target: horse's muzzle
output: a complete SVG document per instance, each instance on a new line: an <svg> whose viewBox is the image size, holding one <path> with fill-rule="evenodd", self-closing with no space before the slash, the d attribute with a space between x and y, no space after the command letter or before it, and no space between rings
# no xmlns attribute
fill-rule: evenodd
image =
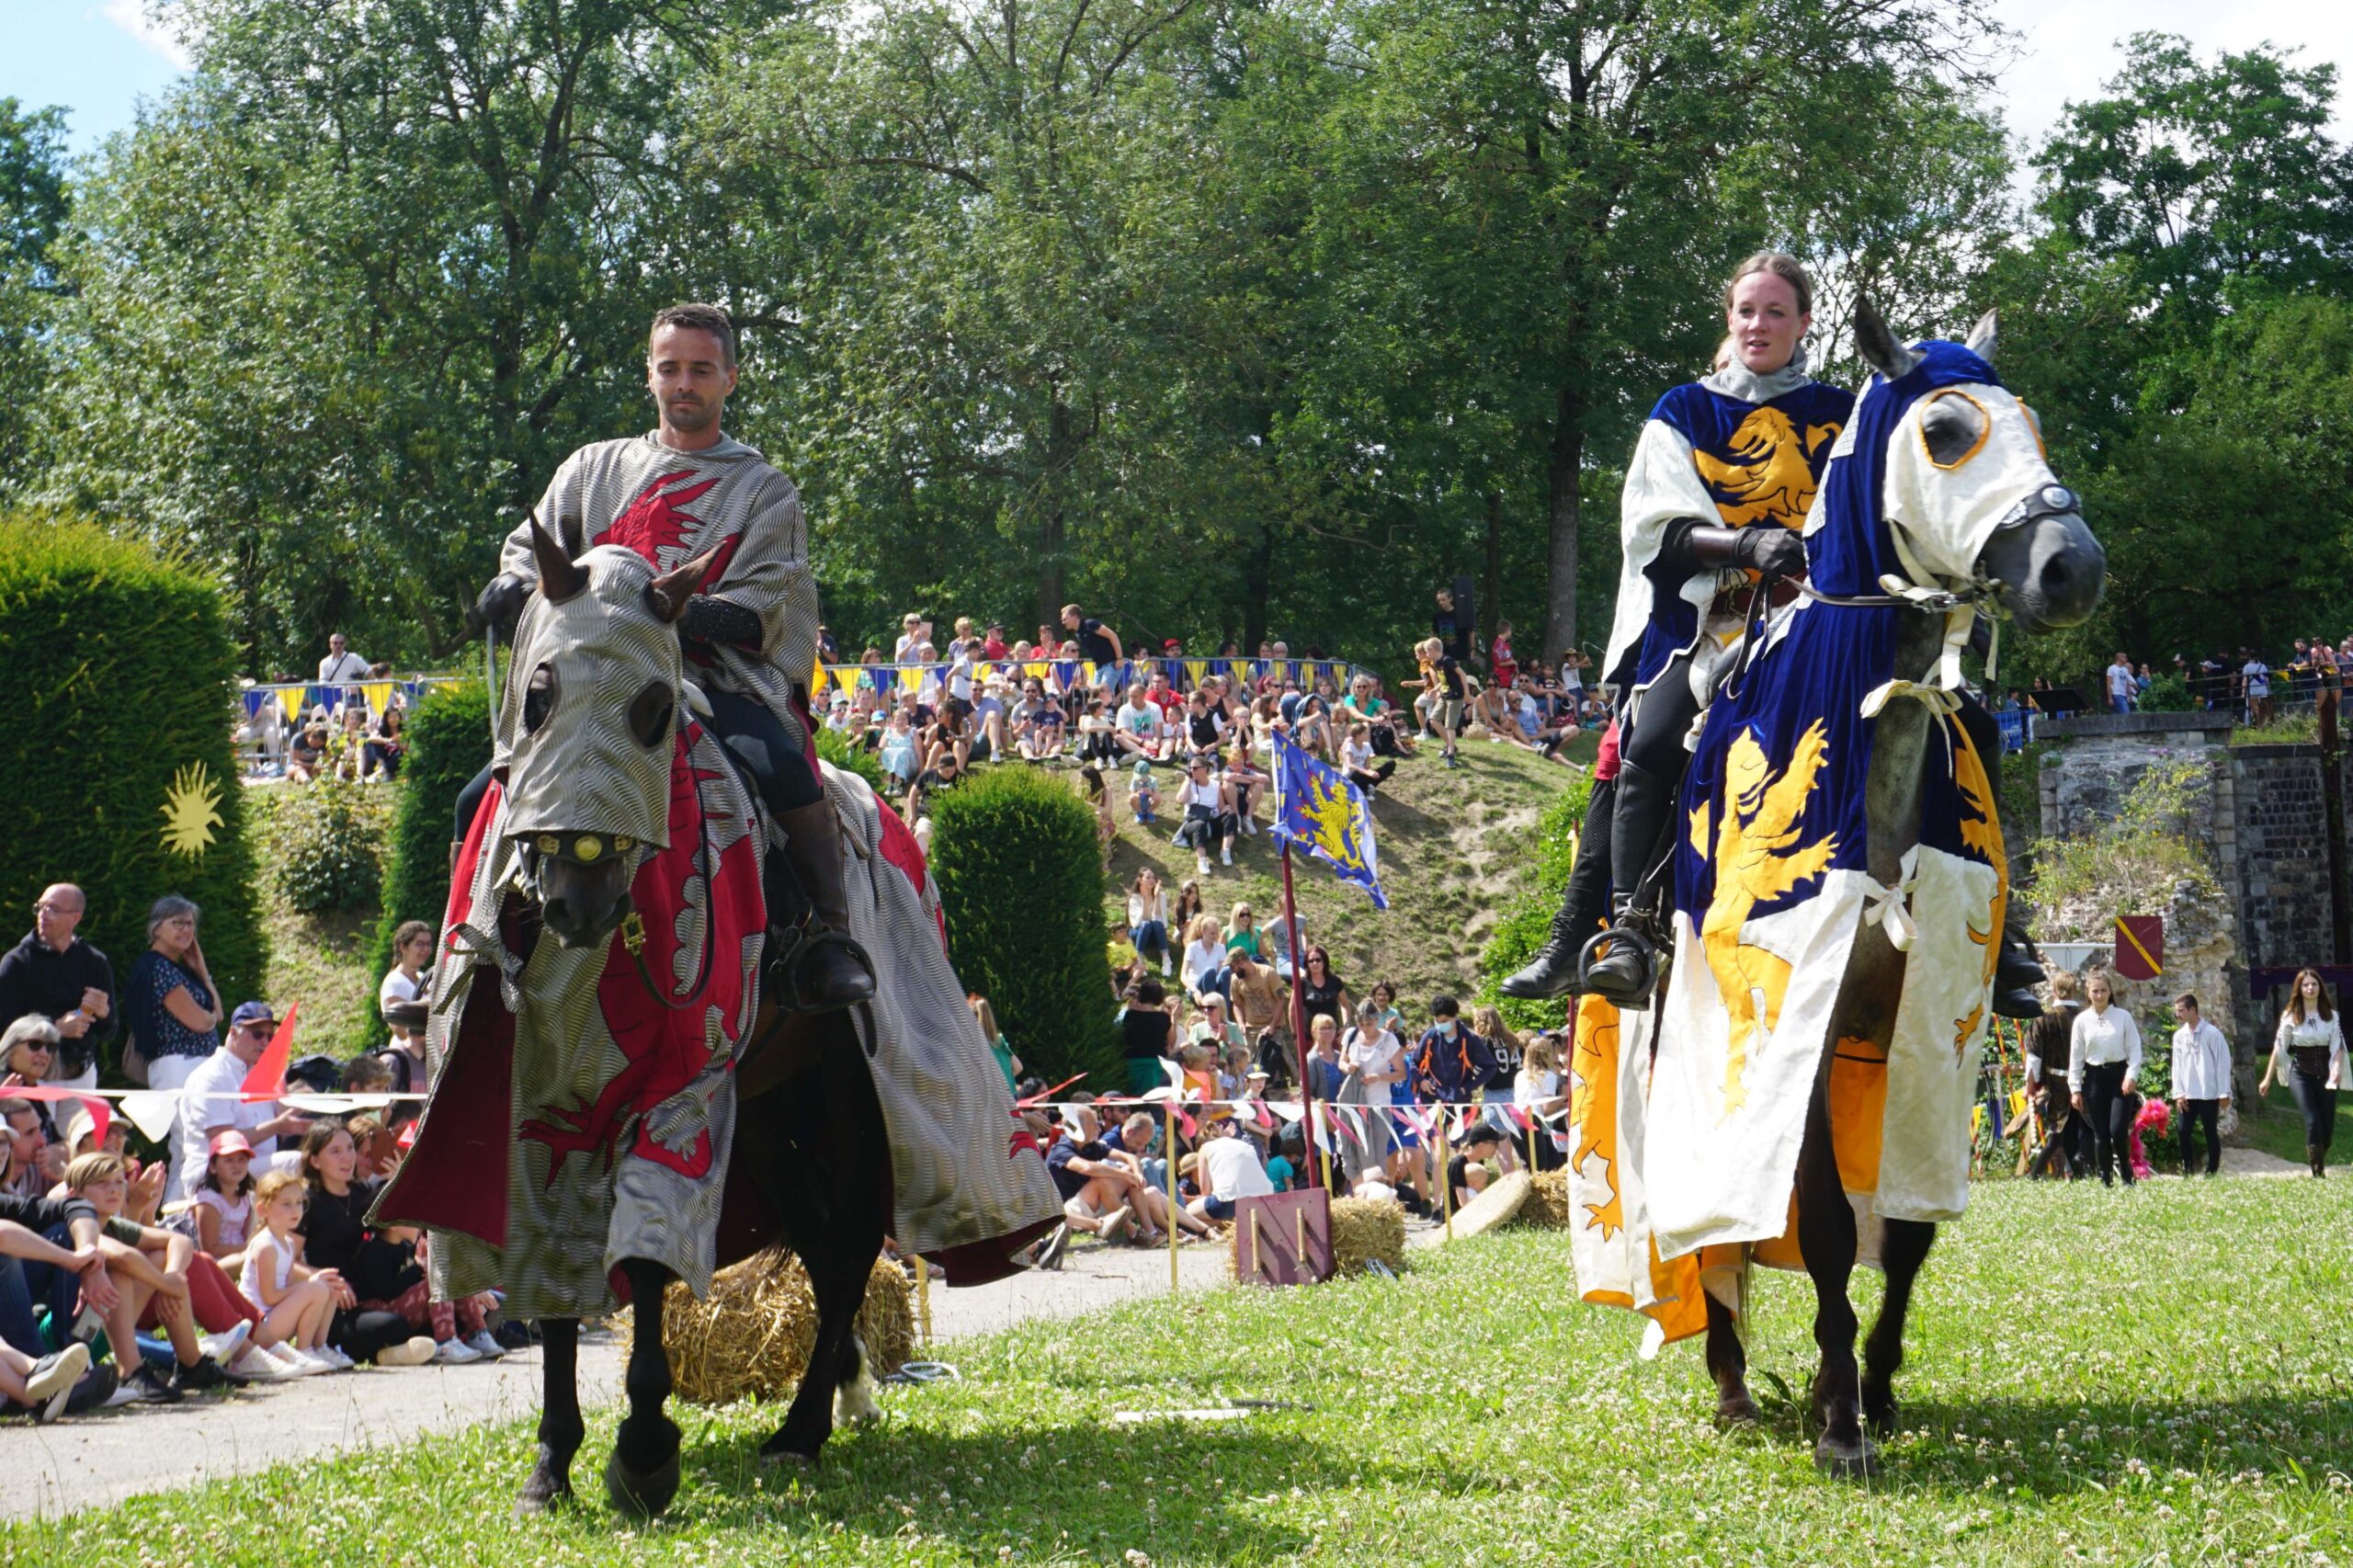
<svg viewBox="0 0 2353 1568"><path fill-rule="evenodd" d="M2075 508L2073 494L2052 485L2044 493L2063 501L2063 507L2030 508L2021 520L1996 529L1980 558L1984 574L2003 584L2001 603L2024 631L2035 634L2078 625L2090 618L2105 590L2106 553Z"/></svg>
<svg viewBox="0 0 2353 1568"><path fill-rule="evenodd" d="M629 912L630 857L613 853L591 863L564 856L540 854L534 859L543 927L564 948L592 948L603 945L618 928Z"/></svg>

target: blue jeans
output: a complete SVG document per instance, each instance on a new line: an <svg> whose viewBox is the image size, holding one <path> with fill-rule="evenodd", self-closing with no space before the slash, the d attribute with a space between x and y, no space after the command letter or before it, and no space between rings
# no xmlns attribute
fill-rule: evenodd
<svg viewBox="0 0 2353 1568"><path fill-rule="evenodd" d="M42 1337L35 1308L45 1303L50 1310L51 1322L63 1335L78 1309L80 1276L53 1264L0 1256L0 1340L27 1354L38 1357L48 1354L51 1347ZM74 1245L68 1227L52 1226L44 1238L69 1250Z"/></svg>
<svg viewBox="0 0 2353 1568"><path fill-rule="evenodd" d="M1140 957L1172 957L1165 923L1155 920L1148 920L1131 929L1131 941Z"/></svg>

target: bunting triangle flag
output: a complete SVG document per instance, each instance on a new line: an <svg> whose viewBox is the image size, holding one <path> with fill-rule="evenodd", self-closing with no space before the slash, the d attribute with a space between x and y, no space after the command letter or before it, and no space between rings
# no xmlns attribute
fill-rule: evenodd
<svg viewBox="0 0 2353 1568"><path fill-rule="evenodd" d="M290 1006L287 1015L278 1024L269 1044L249 1071L243 1084L241 1096L246 1103L277 1099L282 1096L285 1086L285 1076L300 1005L299 1001Z"/></svg>

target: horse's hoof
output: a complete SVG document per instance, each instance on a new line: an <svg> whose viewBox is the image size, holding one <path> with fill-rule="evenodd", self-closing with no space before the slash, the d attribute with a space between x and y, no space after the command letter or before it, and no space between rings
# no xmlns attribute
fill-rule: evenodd
<svg viewBox="0 0 2353 1568"><path fill-rule="evenodd" d="M1867 1430L1872 1435L1885 1437L1895 1431L1898 1411L1896 1403L1892 1397L1875 1398L1866 1395L1863 1403Z"/></svg>
<svg viewBox="0 0 2353 1568"><path fill-rule="evenodd" d="M1744 1392L1736 1396L1720 1400L1713 1417L1713 1424L1720 1432L1757 1425L1764 1419L1761 1408L1748 1393Z"/></svg>
<svg viewBox="0 0 2353 1568"><path fill-rule="evenodd" d="M772 1464L779 1469L789 1469L805 1476L816 1475L816 1455L783 1446L783 1435L779 1430L778 1435L760 1444L760 1464Z"/></svg>
<svg viewBox="0 0 2353 1568"><path fill-rule="evenodd" d="M632 1472L625 1466L617 1449L603 1471L609 1499L616 1511L648 1520L664 1514L678 1489L681 1474L680 1454L675 1450L651 1471L642 1474Z"/></svg>
<svg viewBox="0 0 2353 1568"><path fill-rule="evenodd" d="M1841 1441L1825 1435L1817 1441L1814 1458L1816 1468L1824 1474L1844 1480L1869 1479L1879 1474L1880 1465L1877 1448L1867 1436L1852 1442Z"/></svg>
<svg viewBox="0 0 2353 1568"><path fill-rule="evenodd" d="M559 1460L546 1444L542 1444L533 1469L517 1497L514 1507L517 1518L543 1516L559 1505L567 1505L574 1499L569 1475L569 1454Z"/></svg>

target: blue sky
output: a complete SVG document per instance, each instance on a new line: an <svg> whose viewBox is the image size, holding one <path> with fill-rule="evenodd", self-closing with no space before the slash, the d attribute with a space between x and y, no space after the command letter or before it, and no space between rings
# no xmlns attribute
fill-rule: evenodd
<svg viewBox="0 0 2353 1568"><path fill-rule="evenodd" d="M2022 36L2020 56L2006 72L1997 96L2012 132L2035 139L2052 124L2063 100L2092 97L2117 65L2116 41L2136 28L2185 34L2202 51L2243 50L2261 41L2302 49L2303 62L2335 61L2341 75L2335 133L2353 138L2353 27L2347 24L2345 0L1994 0L1996 15ZM131 121L137 98L163 91L179 73L176 44L147 16L145 0L0 0L0 97L14 96L32 105L60 104L69 108L73 147L81 153Z"/></svg>

